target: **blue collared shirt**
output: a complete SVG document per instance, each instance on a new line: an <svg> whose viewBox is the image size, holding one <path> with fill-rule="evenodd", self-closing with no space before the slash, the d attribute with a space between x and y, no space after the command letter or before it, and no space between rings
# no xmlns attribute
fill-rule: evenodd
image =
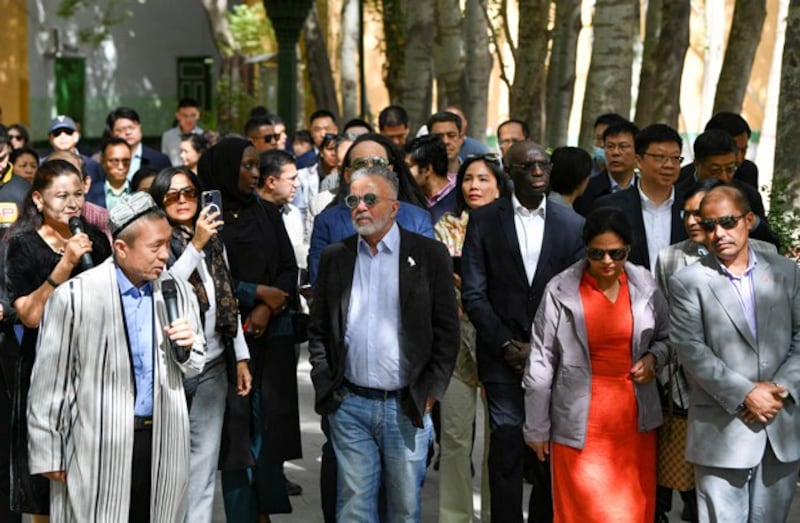
<svg viewBox="0 0 800 523"><path fill-rule="evenodd" d="M345 344L346 352L345 379L360 386L384 390L399 390L408 384L408 373L400 351L399 263L400 237L399 229L396 222L378 244L377 253L373 254L363 238L359 237L345 332Z"/></svg>
<svg viewBox="0 0 800 523"><path fill-rule="evenodd" d="M150 417L153 413L153 357L155 341L154 336L154 311L152 293L152 283L148 282L139 288L135 287L117 266L117 278L123 306L133 367L136 392L134 415L140 417Z"/></svg>
<svg viewBox="0 0 800 523"><path fill-rule="evenodd" d="M757 338L757 315L755 299L753 274L757 261L754 251L748 245L748 265L743 274L739 276L732 274L723 263L720 262L720 267L731 283L735 291L748 324L749 329L755 341Z"/></svg>

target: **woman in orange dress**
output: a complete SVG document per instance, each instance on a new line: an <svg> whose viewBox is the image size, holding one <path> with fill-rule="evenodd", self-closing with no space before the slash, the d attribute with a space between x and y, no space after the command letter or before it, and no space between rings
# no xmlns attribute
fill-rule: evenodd
<svg viewBox="0 0 800 523"><path fill-rule="evenodd" d="M534 320L532 348L524 381L526 414L525 439L543 462L549 457L551 464L555 522L626 522L649 523L654 520L656 485L656 429L662 422L661 409L655 381L656 369L666 362L668 312L665 300L648 270L627 262L631 239L631 228L624 214L616 209L602 208L588 215L583 233L587 257L553 278L549 284Z"/></svg>

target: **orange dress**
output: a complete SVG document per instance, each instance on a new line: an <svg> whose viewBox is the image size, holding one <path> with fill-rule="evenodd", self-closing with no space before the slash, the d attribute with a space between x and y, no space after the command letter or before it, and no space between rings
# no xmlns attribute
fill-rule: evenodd
<svg viewBox="0 0 800 523"><path fill-rule="evenodd" d="M623 273L617 301L612 304L597 286L594 278L584 272L580 286L580 293L585 314L591 366L591 396L584 448L580 450L553 442L551 455L554 519L555 523L618 522L650 523L654 520L656 484L656 431L640 433L637 428L637 405L634 389L629 373L632 364L631 345L633 322L627 279Z"/></svg>

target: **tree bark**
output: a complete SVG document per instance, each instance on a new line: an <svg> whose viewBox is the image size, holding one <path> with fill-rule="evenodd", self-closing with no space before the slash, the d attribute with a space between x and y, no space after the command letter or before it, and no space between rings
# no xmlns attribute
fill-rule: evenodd
<svg viewBox="0 0 800 523"><path fill-rule="evenodd" d="M335 84L328 55L324 34L322 33L316 5L313 4L301 33L306 43L307 73L309 77L316 108L329 110L339 118L340 113Z"/></svg>
<svg viewBox="0 0 800 523"><path fill-rule="evenodd" d="M230 30L226 15L228 7L228 0L202 0L202 4L205 10L208 22L218 50L222 56L230 56L235 46L233 36Z"/></svg>
<svg viewBox="0 0 800 523"><path fill-rule="evenodd" d="M405 86L404 66L405 58L405 48L407 39L406 30L406 0L381 0L384 37L383 43L386 61L383 72L384 82L389 93L390 103L401 105L402 97Z"/></svg>
<svg viewBox="0 0 800 523"><path fill-rule="evenodd" d="M591 59L584 99L580 135L580 146L589 150L593 141L593 129L594 121L598 115L609 112L615 112L625 116L630 115L633 49L632 44L638 21L635 17L635 0L597 0L594 17L594 39Z"/></svg>
<svg viewBox="0 0 800 523"><path fill-rule="evenodd" d="M647 22L655 24L652 31L648 26L646 34L636 110L636 123L641 127L654 123L664 123L676 129L680 110L679 104L681 81L685 55L689 45L689 30L690 0L674 0L664 1L662 5L652 0L648 7ZM656 9L657 13L651 14L650 9Z"/></svg>
<svg viewBox="0 0 800 523"><path fill-rule="evenodd" d="M796 205L798 189L797 161L792 151L796 150L797 138L800 134L800 120L797 116L800 112L800 62L800 3L793 1L789 3L781 70L780 93L778 103L778 108L772 191L770 206L770 213L784 211ZM783 202L776 201L774 195L787 190L789 187L795 193L793 197L785 198Z"/></svg>
<svg viewBox="0 0 800 523"><path fill-rule="evenodd" d="M431 53L433 47L435 28L433 3L429 0L407 0L406 4L405 33L408 37L405 45L403 63L403 73L404 81L399 102L406 110L408 114L412 133L416 132L418 128L426 122L431 113L432 95L433 63Z"/></svg>
<svg viewBox="0 0 800 523"><path fill-rule="evenodd" d="M462 108L469 122L473 137L481 141L485 141L487 125L487 111L489 84L493 62L489 47L489 30L484 13L487 6L487 0L467 0L465 12L464 37L466 52L466 66L464 70L463 86L465 91L462 95Z"/></svg>
<svg viewBox="0 0 800 523"><path fill-rule="evenodd" d="M462 106L460 83L464 67L464 44L462 36L462 14L458 0L434 0L434 17L436 28L433 52L434 67L437 81L437 105L441 110L450 105Z"/></svg>
<svg viewBox="0 0 800 523"><path fill-rule="evenodd" d="M511 117L525 120L529 124L532 140L543 142L544 120L544 101L546 64L548 40L549 0L519 0L519 23L514 80L510 94L510 109Z"/></svg>
<svg viewBox="0 0 800 523"><path fill-rule="evenodd" d="M566 145L570 112L572 107L576 70L577 43L581 25L581 0L556 0L555 27L546 84L547 109L546 114L546 143L551 146Z"/></svg>
<svg viewBox="0 0 800 523"><path fill-rule="evenodd" d="M359 23L359 11L358 0L343 0L341 20L341 41L340 54L343 121L347 121L358 116L358 62L361 58L358 52L358 47L361 30Z"/></svg>
<svg viewBox="0 0 800 523"><path fill-rule="evenodd" d="M766 0L736 0L732 23L728 38L724 61L718 82L714 105L713 113L724 111L739 113L742 106L766 14Z"/></svg>

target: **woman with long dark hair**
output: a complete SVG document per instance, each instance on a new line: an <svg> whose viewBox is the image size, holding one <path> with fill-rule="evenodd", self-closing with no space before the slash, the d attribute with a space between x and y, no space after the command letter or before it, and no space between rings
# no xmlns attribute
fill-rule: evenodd
<svg viewBox="0 0 800 523"><path fill-rule="evenodd" d="M63 160L52 160L41 165L34 176L30 192L26 198L21 216L9 232L6 266L6 284L10 301L24 327L20 356L17 365L11 424L12 432L12 507L14 511L34 514L34 521L47 521L36 516L49 514L49 480L42 476L31 477L28 466L27 400L40 322L46 302L56 287L89 267L81 263L82 256L89 254L96 265L112 253L105 234L81 218L81 212L84 202L84 186L80 172L71 164ZM71 218L79 218L83 232L74 233L69 224Z"/></svg>
<svg viewBox="0 0 800 523"><path fill-rule="evenodd" d="M183 380L189 397L190 445L189 494L186 521L197 522L210 522L213 511L215 483L229 380L239 396L246 396L250 392L251 380L248 364L250 357L242 329L233 281L228 267L224 246L218 235L220 212L209 206L201 209L198 203L200 192L199 182L187 166L164 169L156 177L149 191L156 204L163 208L173 229L170 244L169 268L174 275L189 281L194 288L200 307L207 347L205 367L199 377ZM226 358L236 370L228 377Z"/></svg>
<svg viewBox="0 0 800 523"><path fill-rule="evenodd" d="M271 203L260 200L255 193L259 176L259 155L250 142L240 138L230 137L222 140L203 154L198 165L199 177L204 189L215 189L221 191L224 227L220 233L227 250L242 315L245 335L252 359L253 392L249 398L229 399L222 445L223 489L227 517L231 521L252 521L268 519L268 514L291 512L282 469L282 462L301 457L294 335L288 306L295 298L297 267L292 246L282 222L279 209Z"/></svg>

